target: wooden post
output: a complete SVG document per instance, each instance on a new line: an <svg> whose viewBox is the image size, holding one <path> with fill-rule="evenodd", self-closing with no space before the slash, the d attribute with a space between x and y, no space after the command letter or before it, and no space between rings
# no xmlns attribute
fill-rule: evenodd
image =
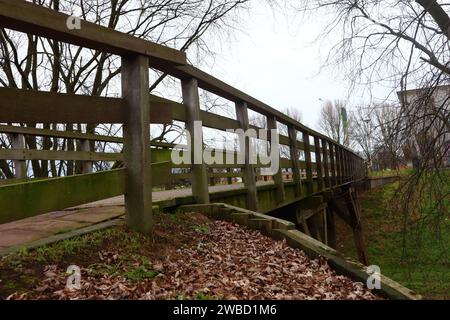
<svg viewBox="0 0 450 320"><path fill-rule="evenodd" d="M344 149L342 149L342 158L343 170L344 182L347 182L348 180L348 160L347 156L348 154L346 150Z"/></svg>
<svg viewBox="0 0 450 320"><path fill-rule="evenodd" d="M305 158L306 166L307 186L307 194L309 195L313 193L313 175L312 171L311 152L309 138L309 134L305 131L301 133L303 134L303 139Z"/></svg>
<svg viewBox="0 0 450 320"><path fill-rule="evenodd" d="M369 265L367 249L365 242L363 230L360 215L360 210L357 195L353 188L349 188L348 193L349 201L346 201L349 212L352 222L354 239L359 261L365 265Z"/></svg>
<svg viewBox="0 0 450 320"><path fill-rule="evenodd" d="M342 163L342 159L341 155L342 155L340 146L336 145L336 150L335 148L336 154L336 159L337 177L338 185L341 184L342 184L343 180Z"/></svg>
<svg viewBox="0 0 450 320"><path fill-rule="evenodd" d="M227 177L227 182L229 185L233 183L232 177L230 176ZM226 170L228 174L231 174L232 172L232 168L227 168L227 170Z"/></svg>
<svg viewBox="0 0 450 320"><path fill-rule="evenodd" d="M23 179L27 178L26 161L27 160L13 160L15 174L15 178L19 179ZM15 149L25 149L25 140L23 135L21 134L12 134L10 135L12 146Z"/></svg>
<svg viewBox="0 0 450 320"><path fill-rule="evenodd" d="M331 173L332 179L331 185L333 186L337 185L336 164L335 157L335 149L334 145L330 140L328 143L329 146L330 160Z"/></svg>
<svg viewBox="0 0 450 320"><path fill-rule="evenodd" d="M214 169L210 167L208 171L209 173L209 182L210 186L215 186L216 182L216 180L214 176Z"/></svg>
<svg viewBox="0 0 450 320"><path fill-rule="evenodd" d="M91 161L82 161L82 172L83 174L92 173L93 167L93 162ZM81 139L80 142L80 147L81 151L88 152L90 152L90 145L89 140L83 139Z"/></svg>
<svg viewBox="0 0 450 320"><path fill-rule="evenodd" d="M328 154L329 156L328 147L328 141L324 139L322 139L323 160L323 164L325 176L325 186L326 188L330 188L332 184L331 182L330 173L329 161Z"/></svg>
<svg viewBox="0 0 450 320"><path fill-rule="evenodd" d="M149 73L149 62L148 57L142 56L124 56L122 59L122 95L125 101L127 109L123 127L124 145L124 161L127 173L125 184L125 199L126 221L127 226L132 230L144 233L152 232L152 195L150 147L150 120Z"/></svg>
<svg viewBox="0 0 450 320"><path fill-rule="evenodd" d="M279 153L279 143L270 146L272 152L273 148L274 149L278 150L278 154L279 164L278 170L274 176L273 174L274 183L276 187L276 194L277 204L284 202L285 198L285 193L283 179L282 174L281 159ZM267 125L269 130L277 129L276 119L275 116L271 115L267 117ZM277 133L278 135L278 130Z"/></svg>
<svg viewBox="0 0 450 320"><path fill-rule="evenodd" d="M201 121L200 107L198 91L198 83L196 79L191 78L182 80L182 87L183 103L187 106L186 115L186 128L191 137L191 157L192 191L193 195L196 200L196 203L201 204L205 204L209 203L208 179L206 165L203 160L203 137L201 127L195 130L195 121ZM201 159L200 163L195 163L195 146L201 146L202 149L196 151L201 153Z"/></svg>
<svg viewBox="0 0 450 320"><path fill-rule="evenodd" d="M324 186L324 183L322 165L320 140L317 136L314 136L315 153L316 163L317 180L318 184L318 189L319 191L323 190Z"/></svg>
<svg viewBox="0 0 450 320"><path fill-rule="evenodd" d="M245 164L243 168L243 174L244 184L247 190L247 203L248 209L256 211L258 210L257 191L256 186L255 169L253 164L250 164L250 148L253 148L249 136L245 136L244 150L240 150L240 152L244 151L245 155ZM249 124L247 103L243 102L238 102L235 104L237 119L242 130L247 131L249 128Z"/></svg>
<svg viewBox="0 0 450 320"><path fill-rule="evenodd" d="M289 125L288 128L288 134L290 142L290 154L292 163L293 179L295 186L294 192L296 197L300 197L302 193L302 186L300 172L299 155L297 145L297 137L295 128L291 125Z"/></svg>

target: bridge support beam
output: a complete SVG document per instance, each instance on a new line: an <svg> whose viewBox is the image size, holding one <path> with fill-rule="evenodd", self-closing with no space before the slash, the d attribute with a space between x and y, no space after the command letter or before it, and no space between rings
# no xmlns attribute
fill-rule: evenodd
<svg viewBox="0 0 450 320"><path fill-rule="evenodd" d="M123 130L124 142L124 162L126 167L125 194L126 224L132 230L144 233L149 233L152 229L152 191L151 172L149 169L151 165L150 152L150 126L149 111L150 107L149 86L149 62L148 57L140 56L128 56L122 58L122 95L125 101L127 109Z"/></svg>
<svg viewBox="0 0 450 320"><path fill-rule="evenodd" d="M193 78L182 80L182 91L183 101L186 106L186 128L190 134L191 142L190 140L191 146L190 150L191 154L190 158L192 162L191 166L192 186L192 192L197 204L209 204L208 176L206 166L203 160L203 135L202 126L195 126L195 121L201 121L200 107L198 89L198 81ZM202 148L201 150L194 150L199 147ZM197 160L195 157L202 157Z"/></svg>

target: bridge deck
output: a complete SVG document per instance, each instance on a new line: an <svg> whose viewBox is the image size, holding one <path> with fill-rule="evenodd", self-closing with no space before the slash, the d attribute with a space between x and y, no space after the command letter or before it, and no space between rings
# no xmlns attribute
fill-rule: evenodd
<svg viewBox="0 0 450 320"><path fill-rule="evenodd" d="M83 227L119 217L124 214L124 196L118 196L111 198L57 211L47 213L24 219L2 224L0 224L0 251L15 246L20 246L30 242ZM192 191L189 187L184 189L180 189L152 192L154 205L171 199L188 197L192 195ZM244 185L240 183L229 185L218 185L209 187L210 193L214 193L231 190L243 189ZM274 182L258 182L258 185L264 185L271 184Z"/></svg>

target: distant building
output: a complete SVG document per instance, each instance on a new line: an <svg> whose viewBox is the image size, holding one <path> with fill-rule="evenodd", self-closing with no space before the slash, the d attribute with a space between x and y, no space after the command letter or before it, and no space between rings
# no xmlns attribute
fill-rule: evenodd
<svg viewBox="0 0 450 320"><path fill-rule="evenodd" d="M422 161L425 155L431 152L437 155L441 160L440 166L446 167L450 166L450 131L449 127L450 111L450 85L445 85L432 88L415 89L396 92L402 105L406 104L411 111L404 115L404 126L413 126L407 129L412 133L408 144L404 146L404 152L412 161L414 168ZM435 149L431 150L432 146Z"/></svg>

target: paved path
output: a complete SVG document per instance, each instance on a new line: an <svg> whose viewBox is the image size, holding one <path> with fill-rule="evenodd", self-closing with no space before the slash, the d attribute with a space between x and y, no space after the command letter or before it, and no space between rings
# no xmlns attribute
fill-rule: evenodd
<svg viewBox="0 0 450 320"><path fill-rule="evenodd" d="M66 232L116 218L124 214L124 196L119 196L75 207L48 213L0 225L0 251L9 247L18 246L57 234ZM153 201L160 201L193 195L191 189L177 189L173 190L153 192ZM243 183L229 185L221 185L209 187L210 193L243 188ZM269 184L266 182L259 182L258 185Z"/></svg>

